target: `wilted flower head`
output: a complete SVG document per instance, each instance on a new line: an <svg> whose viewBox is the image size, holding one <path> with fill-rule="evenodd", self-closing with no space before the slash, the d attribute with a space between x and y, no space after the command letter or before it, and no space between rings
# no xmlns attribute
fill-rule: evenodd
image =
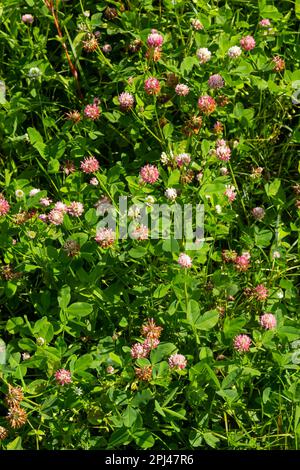
<svg viewBox="0 0 300 470"><path fill-rule="evenodd" d="M184 127L183 130L185 134L189 136L193 134L198 134L202 126L202 118L203 117L194 115L186 122Z"/></svg>
<svg viewBox="0 0 300 470"><path fill-rule="evenodd" d="M203 64L207 62L211 59L211 52L206 48L199 48L196 53L197 56L201 64Z"/></svg>
<svg viewBox="0 0 300 470"><path fill-rule="evenodd" d="M161 47L163 43L164 39L163 36L154 30L156 32L153 32L148 36L147 41L148 46L152 48Z"/></svg>
<svg viewBox="0 0 300 470"><path fill-rule="evenodd" d="M157 167L153 165L148 164L141 168L140 172L140 176L143 182L151 184L155 183L158 180L159 176L159 171Z"/></svg>
<svg viewBox="0 0 300 470"><path fill-rule="evenodd" d="M75 124L76 124L81 120L81 116L79 111L78 110L74 110L67 113L66 114L66 119L73 122Z"/></svg>
<svg viewBox="0 0 300 470"><path fill-rule="evenodd" d="M112 7L107 7L104 12L105 19L112 20L118 16L118 12L116 8Z"/></svg>
<svg viewBox="0 0 300 470"><path fill-rule="evenodd" d="M93 156L89 157L86 157L81 163L81 170L85 173L92 173L98 171L100 166L98 160Z"/></svg>
<svg viewBox="0 0 300 470"><path fill-rule="evenodd" d="M139 39L137 39L133 40L129 45L128 48L130 52L135 53L133 52L138 52L140 50L142 43L143 42Z"/></svg>
<svg viewBox="0 0 300 470"><path fill-rule="evenodd" d="M193 28L197 31L202 30L204 28L202 22L201 24L200 20L196 19L192 19L191 23Z"/></svg>
<svg viewBox="0 0 300 470"><path fill-rule="evenodd" d="M160 89L160 85L159 80L153 77L151 77L145 80L144 86L145 92L149 95L155 95L159 93Z"/></svg>
<svg viewBox="0 0 300 470"><path fill-rule="evenodd" d="M237 256L237 255L236 251L232 250L222 250L222 257L223 261L227 263L228 262L234 262L236 260Z"/></svg>
<svg viewBox="0 0 300 470"><path fill-rule="evenodd" d="M216 134L222 134L224 130L224 126L220 121L216 121L213 127L213 132Z"/></svg>
<svg viewBox="0 0 300 470"><path fill-rule="evenodd" d="M256 207L252 209L252 213L253 217L257 220L262 220L264 218L265 214L265 210L261 207Z"/></svg>
<svg viewBox="0 0 300 470"><path fill-rule="evenodd" d="M243 50L248 51L253 50L256 44L256 43L253 37L249 35L247 36L246 36L240 40L240 44Z"/></svg>
<svg viewBox="0 0 300 470"><path fill-rule="evenodd" d="M224 85L224 81L220 74L215 74L210 76L208 82L208 86L213 89L215 89L222 88Z"/></svg>
<svg viewBox="0 0 300 470"><path fill-rule="evenodd" d="M112 229L103 227L98 229L96 234L95 241L103 248L107 248L111 246L114 243L116 236L115 232Z"/></svg>
<svg viewBox="0 0 300 470"><path fill-rule="evenodd" d="M269 290L262 284L258 284L253 290L253 294L255 298L259 301L265 301L268 297Z"/></svg>
<svg viewBox="0 0 300 470"><path fill-rule="evenodd" d="M115 370L113 366L109 365L111 366L109 366L106 368L106 372L109 374L112 374L114 371Z"/></svg>
<svg viewBox="0 0 300 470"><path fill-rule="evenodd" d="M198 100L198 107L200 111L204 114L210 114L214 112L216 108L216 101L211 96L207 95L202 95Z"/></svg>
<svg viewBox="0 0 300 470"><path fill-rule="evenodd" d="M247 271L250 266L250 257L249 253L244 253L240 256L237 256L234 262L235 263L235 267L237 270L242 272Z"/></svg>
<svg viewBox="0 0 300 470"><path fill-rule="evenodd" d="M275 316L271 313L264 313L260 318L260 325L264 328L268 330L270 330L275 329L277 325L277 321Z"/></svg>
<svg viewBox="0 0 300 470"><path fill-rule="evenodd" d="M153 339L159 339L160 336L163 329L162 327L156 325L154 319L152 318L147 320L147 323L143 324L141 330L141 332L142 336Z"/></svg>
<svg viewBox="0 0 300 470"><path fill-rule="evenodd" d="M188 86L184 84L177 84L175 88L175 93L180 96L187 96L189 94L190 90Z"/></svg>
<svg viewBox="0 0 300 470"><path fill-rule="evenodd" d="M253 179L259 179L261 176L264 169L262 168L264 167L259 167L255 168L252 168L252 172L250 176Z"/></svg>
<svg viewBox="0 0 300 470"><path fill-rule="evenodd" d="M23 391L21 387L14 387L9 384L8 389L8 391L5 397L5 401L8 406L13 408L19 406L19 404L23 399L24 398Z"/></svg>
<svg viewBox="0 0 300 470"><path fill-rule="evenodd" d="M187 365L187 361L184 355L180 354L174 354L170 356L168 360L169 366L172 369L185 369Z"/></svg>
<svg viewBox="0 0 300 470"><path fill-rule="evenodd" d="M94 34L88 33L87 39L82 42L83 48L86 52L90 53L95 51L98 47L98 41Z"/></svg>
<svg viewBox="0 0 300 470"><path fill-rule="evenodd" d="M68 175L74 173L76 170L74 163L71 161L67 160L62 168L65 174Z"/></svg>
<svg viewBox="0 0 300 470"><path fill-rule="evenodd" d="M8 431L5 427L1 426L0 427L0 441L1 441L7 438L8 436Z"/></svg>
<svg viewBox="0 0 300 470"><path fill-rule="evenodd" d="M9 212L10 208L10 206L8 202L0 193L0 217L7 214Z"/></svg>
<svg viewBox="0 0 300 470"><path fill-rule="evenodd" d="M132 109L134 105L135 101L133 95L127 92L124 92L120 94L118 98L121 110L126 111L128 111Z"/></svg>
<svg viewBox="0 0 300 470"><path fill-rule="evenodd" d="M68 214L72 215L70 216L78 217L82 215L84 211L84 207L82 203L80 202L72 201L68 207Z"/></svg>
<svg viewBox="0 0 300 470"><path fill-rule="evenodd" d="M244 334L239 334L241 335L237 335L234 339L234 343L233 344L235 349L239 352L245 352L249 351L252 341L250 337L249 336Z"/></svg>
<svg viewBox="0 0 300 470"><path fill-rule="evenodd" d="M18 406L16 407L9 408L8 414L6 418L8 421L11 427L15 429L19 429L21 427L26 423L27 419L27 415L26 411L22 408Z"/></svg>
<svg viewBox="0 0 300 470"><path fill-rule="evenodd" d="M167 198L168 199L172 201L176 201L175 200L177 196L177 192L175 188L167 188L165 191L165 195Z"/></svg>
<svg viewBox="0 0 300 470"><path fill-rule="evenodd" d="M72 382L71 377L71 373L69 370L63 369L58 369L55 374L55 378L58 384L63 386Z"/></svg>
<svg viewBox="0 0 300 470"><path fill-rule="evenodd" d="M191 257L184 253L179 254L178 263L181 267L186 268L191 268L192 266L192 262Z"/></svg>
<svg viewBox="0 0 300 470"><path fill-rule="evenodd" d="M139 380L145 381L149 381L152 377L152 366L144 366L146 367L139 368L135 368L135 372L136 376Z"/></svg>
<svg viewBox="0 0 300 470"><path fill-rule="evenodd" d="M64 250L69 257L73 257L77 255L80 251L80 244L74 240L68 240L64 243L63 248Z"/></svg>

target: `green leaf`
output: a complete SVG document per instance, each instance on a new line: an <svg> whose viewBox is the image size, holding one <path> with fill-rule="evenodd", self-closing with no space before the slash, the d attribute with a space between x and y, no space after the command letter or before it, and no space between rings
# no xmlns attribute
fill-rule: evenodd
<svg viewBox="0 0 300 470"><path fill-rule="evenodd" d="M59 171L60 165L59 161L56 159L53 158L48 162L47 171L50 174L57 173Z"/></svg>
<svg viewBox="0 0 300 470"><path fill-rule="evenodd" d="M90 354L85 354L77 359L74 366L74 372L85 370L89 368L90 367L93 360L93 356Z"/></svg>
<svg viewBox="0 0 300 470"><path fill-rule="evenodd" d="M115 352L110 352L109 354L109 358L114 362L121 367L122 367L123 364L122 361L121 357L114 353Z"/></svg>
<svg viewBox="0 0 300 470"><path fill-rule="evenodd" d="M174 418L176 418L182 420L187 420L187 418L185 416L185 410L180 410L180 412L175 412L175 411L165 407L161 409L163 410L163 412L169 415Z"/></svg>
<svg viewBox="0 0 300 470"><path fill-rule="evenodd" d="M125 427L130 428L132 427L135 422L137 418L138 414L137 410L132 407L133 406L128 405L122 416Z"/></svg>
<svg viewBox="0 0 300 470"><path fill-rule="evenodd" d="M199 65L199 63L198 59L194 56L188 56L184 58L181 64L180 69L181 74L185 76L189 74L191 71L194 65Z"/></svg>
<svg viewBox="0 0 300 470"><path fill-rule="evenodd" d="M49 343L53 338L54 334L54 330L53 326L47 319L47 317L42 317L41 319L37 320L37 321L34 326L33 331L34 334L45 339L45 341Z"/></svg>
<svg viewBox="0 0 300 470"><path fill-rule="evenodd" d="M36 148L41 156L45 159L46 159L45 150L46 145L44 144L43 139L40 133L34 128L29 127L28 129L27 127L27 132L29 136L30 141L34 148Z"/></svg>
<svg viewBox="0 0 300 470"><path fill-rule="evenodd" d="M133 436L136 444L143 449L147 449L153 447L155 440L151 433L148 431L143 430L139 431L136 431Z"/></svg>
<svg viewBox="0 0 300 470"><path fill-rule="evenodd" d="M74 317L83 317L87 316L93 311L93 307L88 303L84 302L78 302L71 304L66 310L67 314Z"/></svg>
<svg viewBox="0 0 300 470"><path fill-rule="evenodd" d="M276 178L276 179L269 184L265 184L265 189L266 193L269 197L273 197L277 195L278 192L281 185L281 180Z"/></svg>
<svg viewBox="0 0 300 470"><path fill-rule="evenodd" d="M295 13L297 18L300 19L300 0L296 0L295 3Z"/></svg>
<svg viewBox="0 0 300 470"><path fill-rule="evenodd" d="M6 363L6 344L0 337L0 365L2 365Z"/></svg>
<svg viewBox="0 0 300 470"><path fill-rule="evenodd" d="M14 439L14 440L7 444L6 450L23 450L22 443L22 438L19 436Z"/></svg>
<svg viewBox="0 0 300 470"><path fill-rule="evenodd" d="M112 449L117 448L122 445L128 445L132 440L132 436L130 435L128 430L127 430L124 426L119 429L113 432L109 440L108 447L108 449Z"/></svg>
<svg viewBox="0 0 300 470"><path fill-rule="evenodd" d="M167 140L168 139L171 138L172 135L174 130L174 126L170 123L167 123L163 128L163 134Z"/></svg>
<svg viewBox="0 0 300 470"><path fill-rule="evenodd" d="M166 417L166 416L158 401L156 399L155 402L155 409L161 416Z"/></svg>
<svg viewBox="0 0 300 470"><path fill-rule="evenodd" d="M61 309L66 309L71 299L70 287L66 285L67 286L64 286L60 289L58 297L58 303Z"/></svg>
<svg viewBox="0 0 300 470"><path fill-rule="evenodd" d="M287 337L289 341L292 341L297 339L300 338L300 328L298 328L291 326L283 326L279 328L278 328L277 332L280 337Z"/></svg>
<svg viewBox="0 0 300 470"><path fill-rule="evenodd" d="M190 433L189 438L190 445L195 448L196 447L200 447L203 439L203 433L197 430L193 429Z"/></svg>
<svg viewBox="0 0 300 470"><path fill-rule="evenodd" d="M273 236L273 233L269 230L264 229L260 230L259 230L257 226L255 226L254 231L255 244L260 247L265 247L269 246Z"/></svg>
<svg viewBox="0 0 300 470"><path fill-rule="evenodd" d="M168 252L180 253L179 252L179 245L176 239L175 239L171 237L163 241L162 247L163 251Z"/></svg>
<svg viewBox="0 0 300 470"><path fill-rule="evenodd" d="M205 441L210 447L215 448L219 442L219 440L215 435L210 432L207 432L203 434L203 437Z"/></svg>
<svg viewBox="0 0 300 470"><path fill-rule="evenodd" d="M179 169L175 169L177 170L172 171L168 179L168 187L172 187L174 185L178 184L178 183L180 179L181 174Z"/></svg>
<svg viewBox="0 0 300 470"><path fill-rule="evenodd" d="M128 253L133 258L139 258L143 257L147 254L147 250L143 247L138 247L136 248L131 248Z"/></svg>
<svg viewBox="0 0 300 470"><path fill-rule="evenodd" d="M168 285L159 285L155 290L153 294L153 297L156 298L160 298L165 297L170 288L170 284L166 284Z"/></svg>
<svg viewBox="0 0 300 470"><path fill-rule="evenodd" d="M176 347L174 344L170 343L160 343L157 348L153 349L151 352L150 359L152 364L155 364L161 361L164 357L169 356L176 351Z"/></svg>
<svg viewBox="0 0 300 470"><path fill-rule="evenodd" d="M243 327L246 323L246 319L244 318L237 318L231 319L227 317L224 322L223 331L226 338L226 339L230 339L234 337L236 334L240 333Z"/></svg>
<svg viewBox="0 0 300 470"><path fill-rule="evenodd" d="M217 323L219 318L219 312L216 310L211 310L204 313L204 314L200 316L195 326L198 329L207 331L214 327Z"/></svg>

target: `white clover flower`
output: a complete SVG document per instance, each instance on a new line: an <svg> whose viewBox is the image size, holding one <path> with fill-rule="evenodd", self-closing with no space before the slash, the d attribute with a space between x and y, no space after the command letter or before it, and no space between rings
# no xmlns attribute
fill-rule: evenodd
<svg viewBox="0 0 300 470"><path fill-rule="evenodd" d="M135 219L140 218L140 208L138 206L134 205L130 207L128 211L128 215L130 218L134 218Z"/></svg>
<svg viewBox="0 0 300 470"><path fill-rule="evenodd" d="M165 192L165 196L168 197L166 198L172 201L176 201L175 200L177 196L177 192L176 189L172 188L167 188Z"/></svg>
<svg viewBox="0 0 300 470"><path fill-rule="evenodd" d="M15 192L15 196L18 198L22 198L24 197L24 193L21 189L17 189Z"/></svg>
<svg viewBox="0 0 300 470"><path fill-rule="evenodd" d="M30 68L30 69L28 73L28 77L32 79L36 79L40 77L41 77L42 73L41 70L37 67L34 67Z"/></svg>
<svg viewBox="0 0 300 470"><path fill-rule="evenodd" d="M39 193L40 191L40 189L34 188L29 192L29 196L32 197Z"/></svg>

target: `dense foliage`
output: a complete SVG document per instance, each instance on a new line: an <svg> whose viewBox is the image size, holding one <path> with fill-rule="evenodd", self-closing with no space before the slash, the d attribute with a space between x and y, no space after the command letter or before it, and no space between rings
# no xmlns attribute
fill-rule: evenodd
<svg viewBox="0 0 300 470"><path fill-rule="evenodd" d="M299 236L300 185L298 163L300 82L299 29L300 3L291 1L137 0L126 1L6 0L0 5L0 378L0 445L4 449L279 449L299 449L300 417ZM204 237L197 250L189 250L185 238L150 238L151 232L139 220L139 204L145 204L150 215L154 203L170 205L204 204ZM120 196L127 197L132 235L121 239L117 231L100 227L100 218L118 211Z"/></svg>

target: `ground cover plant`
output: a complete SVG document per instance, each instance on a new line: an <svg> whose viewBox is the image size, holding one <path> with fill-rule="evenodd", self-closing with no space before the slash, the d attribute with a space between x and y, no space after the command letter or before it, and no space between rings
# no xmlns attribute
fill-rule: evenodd
<svg viewBox="0 0 300 470"><path fill-rule="evenodd" d="M300 196L298 149L300 139L299 2L171 0L98 1L6 0L0 5L0 442L1 449L298 449L300 436L299 216ZM146 225L140 213L153 214L157 203L174 211L174 207L203 205L204 233L189 245L186 236L153 236L153 227ZM129 235L121 237L121 226L104 226L120 213L120 197L128 206Z"/></svg>

